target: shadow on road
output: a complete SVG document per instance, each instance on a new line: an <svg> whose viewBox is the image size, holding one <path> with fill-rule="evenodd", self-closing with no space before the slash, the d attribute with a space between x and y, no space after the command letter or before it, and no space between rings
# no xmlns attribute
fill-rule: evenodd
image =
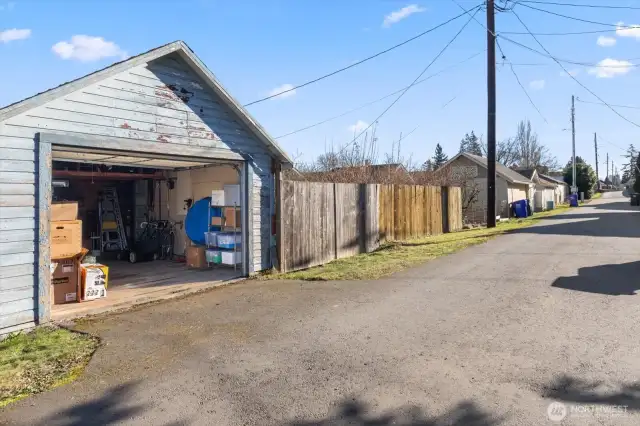
<svg viewBox="0 0 640 426"><path fill-rule="evenodd" d="M333 414L324 419L308 421L303 420L286 423L285 426L332 426L341 425L364 426L436 426L441 425L464 426L486 426L497 425L503 422L503 418L494 416L478 407L474 402L468 401L461 402L444 414L436 417L426 415L420 407L412 406L402 408L379 415L370 414L370 408L362 402L351 398L341 402Z"/></svg>
<svg viewBox="0 0 640 426"><path fill-rule="evenodd" d="M587 404L627 406L627 410L640 411L640 381L620 385L613 389L604 385L604 383L597 381L588 381L565 375L563 375L549 384L543 387L541 396L559 401Z"/></svg>
<svg viewBox="0 0 640 426"><path fill-rule="evenodd" d="M588 236L607 237L640 238L640 215L631 213L603 212L601 213L571 213L543 218L541 218L541 224L512 231L513 234L521 233L553 235ZM544 224L553 220L555 223Z"/></svg>
<svg viewBox="0 0 640 426"><path fill-rule="evenodd" d="M137 404L132 404L131 401L140 382L138 381L133 381L112 388L105 391L101 397L69 407L57 412L39 423L37 425L46 426L80 426L92 424L97 425L107 425L118 424L140 415L148 408L143 405ZM183 421L171 423L165 423L164 426L182 425L189 424L189 421ZM69 402L73 405L73 400Z"/></svg>
<svg viewBox="0 0 640 426"><path fill-rule="evenodd" d="M558 278L553 282L552 287L564 288L564 289L609 295L635 295L636 291L640 290L640 261L620 264L611 264L580 268L577 276L565 277Z"/></svg>

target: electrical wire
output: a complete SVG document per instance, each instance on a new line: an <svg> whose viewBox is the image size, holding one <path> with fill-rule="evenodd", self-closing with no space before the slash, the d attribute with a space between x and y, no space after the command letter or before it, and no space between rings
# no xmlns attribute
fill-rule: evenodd
<svg viewBox="0 0 640 426"><path fill-rule="evenodd" d="M470 18L447 44L440 51L434 58L422 71L410 85L406 87L394 101L369 125L356 136L354 137L352 141L341 148L340 153L349 146L357 141L357 139L382 118L412 87L414 87L422 76L431 66L448 48L458 37L464 30L475 16L479 10L478 6Z"/></svg>
<svg viewBox="0 0 640 426"><path fill-rule="evenodd" d="M631 124L637 127L640 127L640 125L636 123L624 116L595 93L587 87L572 75L544 46L537 38L537 37L532 34L531 35L533 38L542 49L561 67L564 72L584 89L603 103L613 112L621 118ZM515 11L511 11L528 33L530 30L528 27Z"/></svg>
<svg viewBox="0 0 640 426"><path fill-rule="evenodd" d="M585 101L578 98L576 98L576 101L581 103L590 104L601 105L606 106L606 104L599 102L589 101ZM640 107L636 106L618 105L614 104L610 104L611 106L619 108L632 109L639 109L640 111Z"/></svg>
<svg viewBox="0 0 640 426"><path fill-rule="evenodd" d="M604 29L600 30L581 31L573 32L537 32L533 35L540 36L556 36L579 35L593 34L604 33L613 33L617 31L617 29ZM508 31L501 31L500 34L521 35L530 35L526 32Z"/></svg>
<svg viewBox="0 0 640 426"><path fill-rule="evenodd" d="M638 26L630 26L614 24L606 23L584 19L562 14L532 6L524 3L518 3L518 5L534 10L553 15L567 19L588 23L605 26L614 27L617 29L638 29Z"/></svg>
<svg viewBox="0 0 640 426"><path fill-rule="evenodd" d="M352 141L342 147L338 153L341 153L348 147L357 141L363 134L383 117L412 87L414 87L427 70L431 67L459 36L475 17L480 8L476 7L474 12L471 16L448 43L447 43L431 61L420 73L413 81L410 85L406 87L394 101L370 124L357 135L353 139Z"/></svg>
<svg viewBox="0 0 640 426"><path fill-rule="evenodd" d="M373 101L361 105L329 118L276 137L275 139L279 139L299 133L326 123L345 116L351 113L359 110L379 102L399 93L406 89L409 85L404 87L386 95ZM475 58L484 53L487 50L483 50L457 63L445 68L418 81L414 85L414 86L422 83L432 78L442 74Z"/></svg>
<svg viewBox="0 0 640 426"><path fill-rule="evenodd" d="M581 4L571 3L557 2L543 1L531 0L520 0L518 4L525 3L538 4L558 6L578 7L585 8L592 8L615 9L640 10L640 7L629 6L611 5L607 5Z"/></svg>
<svg viewBox="0 0 640 426"><path fill-rule="evenodd" d="M311 80L275 94L250 102L243 106L246 107L274 98L320 81L355 67L405 45L450 23L464 15L469 11L475 10L477 11L481 5L476 5L476 6L431 28L419 34L393 46L368 57L351 64L347 66Z"/></svg>
<svg viewBox="0 0 640 426"><path fill-rule="evenodd" d="M506 37L501 33L497 35L502 39L535 53L540 55L560 62L587 67L604 68L623 68L640 67L640 64L631 63L624 65L610 65L604 66L600 64L596 63L591 63L581 62L564 59L559 58L552 55L541 52L531 47L516 41L510 38ZM630 58L623 60L628 62L634 60L640 59L640 58Z"/></svg>

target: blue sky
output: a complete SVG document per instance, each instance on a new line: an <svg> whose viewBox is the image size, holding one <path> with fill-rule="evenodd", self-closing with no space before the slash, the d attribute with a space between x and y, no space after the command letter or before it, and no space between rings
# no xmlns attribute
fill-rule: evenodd
<svg viewBox="0 0 640 426"><path fill-rule="evenodd" d="M261 98L280 87L299 84L378 52L460 13L460 9L451 0L235 0L194 0L190 1L148 0L111 1L65 0L0 0L0 105L6 105L118 61L124 55L134 55L170 41L184 39L242 104ZM323 81L248 108L273 136L278 136L341 113L395 91L409 84L463 25L466 19L462 18L434 32L378 58ZM418 127L402 144L402 152L420 163L432 155L437 142L451 155L456 154L460 140L466 132L486 133L486 68L484 54L413 88L378 122L379 153L389 152L394 140ZM518 76L549 124L534 110L508 67L498 65L497 80L498 93L497 128L499 140L513 135L519 120L528 118L541 139L564 165L571 155L571 138L569 116L571 94L587 101L599 101L565 75L555 62L502 40L507 59L517 64L543 64L534 66L515 66ZM640 86L640 70L617 61L638 57L630 63L640 63L640 30L620 31L607 27L563 19L518 6L515 10L533 32L563 32L613 29L608 33L565 36L539 36L543 44L555 56L580 62L612 64L611 68L565 65L580 81L609 103L640 106L636 88ZM640 130L601 105L576 103L577 154L594 163L593 132L600 134L601 177L607 151L618 166L624 162L621 149L633 142L640 146ZM341 145L352 141L354 124L370 123L389 105L393 97L310 130L278 140L289 153L309 161L326 150L327 144ZM473 22L424 76L434 73L486 49L486 35L481 26ZM640 24L640 10L611 10L534 5L568 15L608 23ZM515 16L502 12L497 17L497 32L524 31ZM640 7L640 1L564 0L579 3L631 5ZM640 124L640 110L616 108L629 119ZM512 39L541 50L529 35L507 35ZM467 8L480 2L476 0L457 0ZM482 23L485 19L483 11L477 15Z"/></svg>

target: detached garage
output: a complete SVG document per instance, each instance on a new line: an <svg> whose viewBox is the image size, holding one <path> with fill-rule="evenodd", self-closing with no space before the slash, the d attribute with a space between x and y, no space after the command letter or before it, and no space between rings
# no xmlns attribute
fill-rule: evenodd
<svg viewBox="0 0 640 426"><path fill-rule="evenodd" d="M289 157L239 103L232 98L185 43L177 41L0 109L0 335L50 320L55 309L52 273L60 262L51 262L53 214L58 215L62 206L71 206L65 217L78 233L67 234L78 239L94 263L108 266L109 298L126 297L126 290L206 280L222 280L271 268L275 261L275 193L280 169L292 166ZM217 246L208 239L214 230L232 242L227 246L220 244L223 258L230 259L231 267L189 268L185 261L196 247ZM153 234L154 250L143 249ZM54 240L64 227L53 227ZM207 267L212 262L207 251Z"/></svg>

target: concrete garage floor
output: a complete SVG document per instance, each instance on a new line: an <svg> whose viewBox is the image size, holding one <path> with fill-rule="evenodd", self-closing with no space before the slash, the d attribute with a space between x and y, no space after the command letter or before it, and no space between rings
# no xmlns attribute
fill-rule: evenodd
<svg viewBox="0 0 640 426"><path fill-rule="evenodd" d="M536 225L375 282L247 282L85 323L80 329L102 336L103 343L83 376L76 382L13 404L0 413L0 423L34 425L131 424L142 425L377 425L551 425L547 412L550 402L563 402L552 414L561 417L564 408L570 412L562 425L640 425L640 296L640 214L628 206L628 199L616 194Z"/></svg>
<svg viewBox="0 0 640 426"><path fill-rule="evenodd" d="M106 265L110 267L109 274L109 280L106 298L79 303L72 303L52 306L52 321L62 321L88 315L92 315L124 309L139 304L172 298L226 284L237 278L241 275L241 267L236 270L231 267L220 266L213 269L199 270L189 269L184 262L164 261L162 260L132 264L128 262L113 260Z"/></svg>

